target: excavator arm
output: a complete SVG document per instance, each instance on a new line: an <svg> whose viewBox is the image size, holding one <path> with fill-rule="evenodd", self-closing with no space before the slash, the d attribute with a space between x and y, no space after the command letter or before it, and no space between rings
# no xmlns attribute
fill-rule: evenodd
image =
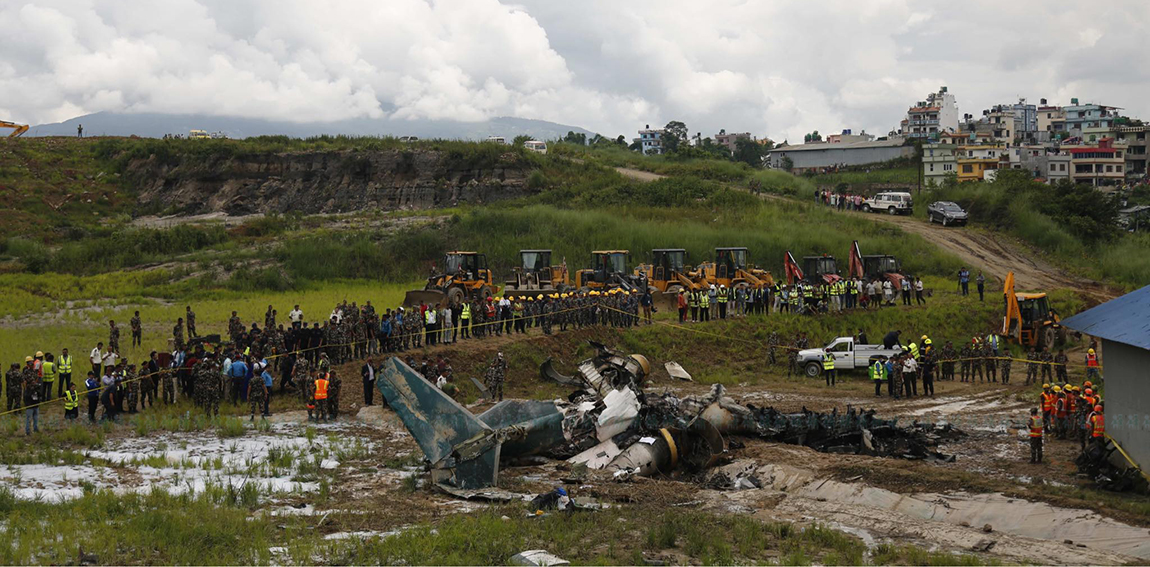
<svg viewBox="0 0 1150 567"><path fill-rule="evenodd" d="M1009 272L1004 283L1004 294L1005 312L1001 334L1006 337L1012 338L1016 341L1021 341L1022 323L1022 316L1020 307L1014 287L1015 285L1015 280L1013 272Z"/></svg>
<svg viewBox="0 0 1150 567"><path fill-rule="evenodd" d="M784 269L786 280L788 285L794 285L796 281L799 281L803 279L804 275L801 269L790 252L786 251L784 259Z"/></svg>
<svg viewBox="0 0 1150 567"><path fill-rule="evenodd" d="M29 126L6 121L0 120L0 128L11 128L15 130L7 137L12 138L19 137L29 130Z"/></svg>
<svg viewBox="0 0 1150 567"><path fill-rule="evenodd" d="M849 277L862 279L865 276L864 271L864 266L860 249L857 240L856 240L851 244L848 268Z"/></svg>

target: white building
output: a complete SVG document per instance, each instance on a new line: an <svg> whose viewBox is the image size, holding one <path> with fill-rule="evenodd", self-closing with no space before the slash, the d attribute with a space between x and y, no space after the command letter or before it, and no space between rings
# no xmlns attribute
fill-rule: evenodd
<svg viewBox="0 0 1150 567"><path fill-rule="evenodd" d="M666 132L664 128L658 128L652 129L649 124L643 129L639 130L639 137L632 141L640 143L640 148L643 154L663 154L663 149L662 138Z"/></svg>
<svg viewBox="0 0 1150 567"><path fill-rule="evenodd" d="M901 121L899 131L904 137L929 139L938 137L940 133L957 131L959 127L959 116L957 104L954 95L950 94L946 86L942 86L937 93L930 93L925 101L920 101L908 109L906 118Z"/></svg>

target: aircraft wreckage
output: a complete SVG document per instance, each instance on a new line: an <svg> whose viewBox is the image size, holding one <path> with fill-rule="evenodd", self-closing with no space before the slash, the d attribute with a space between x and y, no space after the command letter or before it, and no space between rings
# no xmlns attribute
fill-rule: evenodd
<svg viewBox="0 0 1150 567"><path fill-rule="evenodd" d="M685 397L644 391L644 382L650 371L648 360L640 355L627 355L592 341L597 354L579 364L576 376L565 376L555 371L548 359L540 369L542 377L577 389L564 401L505 400L476 416L395 356L386 361L376 386L421 447L431 468L432 481L464 489L496 486L500 465L519 458L540 455L623 476L665 474L677 469L698 471L715 464L728 447L727 436L743 436L807 446L823 452L951 461L955 458L933 450L940 440L964 435L948 425L914 424L903 427L875 416L873 411L817 412L782 413L773 409L735 403L717 383L707 395Z"/></svg>

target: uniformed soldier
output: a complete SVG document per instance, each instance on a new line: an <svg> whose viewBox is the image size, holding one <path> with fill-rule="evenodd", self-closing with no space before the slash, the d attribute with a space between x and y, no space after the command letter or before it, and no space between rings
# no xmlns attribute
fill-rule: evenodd
<svg viewBox="0 0 1150 567"><path fill-rule="evenodd" d="M503 386L507 369L507 364L503 356L502 352L498 352L494 361L490 365L485 376L485 386L493 399L499 401L503 401Z"/></svg>
<svg viewBox="0 0 1150 567"><path fill-rule="evenodd" d="M1009 384L1011 367L1012 361L1009 356L1005 356L999 359L999 373L1001 377L1003 386Z"/></svg>
<svg viewBox="0 0 1150 567"><path fill-rule="evenodd" d="M998 381L997 370L997 354L989 342L986 342L983 347L983 355L987 380L995 383Z"/></svg>
<svg viewBox="0 0 1150 567"><path fill-rule="evenodd" d="M109 350L119 353L120 352L119 345L120 331L113 320L109 320Z"/></svg>
<svg viewBox="0 0 1150 567"><path fill-rule="evenodd" d="M772 331L768 337L768 363L772 366L776 364L776 350L779 345L779 336L777 332Z"/></svg>
<svg viewBox="0 0 1150 567"><path fill-rule="evenodd" d="M1040 354L1039 361L1043 364L1040 364L1041 377L1043 381L1052 381L1053 377L1053 368L1054 358L1049 349L1044 349Z"/></svg>
<svg viewBox="0 0 1150 567"><path fill-rule="evenodd" d="M207 353L196 365L193 370L195 385L194 391L197 405L203 408L208 417L218 416L220 399L222 395L222 376L214 353Z"/></svg>
<svg viewBox="0 0 1150 567"><path fill-rule="evenodd" d="M334 420L338 417L340 395L342 387L342 380L339 375L334 369L327 373L328 385L327 414L329 419Z"/></svg>
<svg viewBox="0 0 1150 567"><path fill-rule="evenodd" d="M251 415L249 421L254 421L254 416L260 411L262 415L264 401L269 394L264 381L258 373L253 373L253 377L249 382L247 394Z"/></svg>
<svg viewBox="0 0 1150 567"><path fill-rule="evenodd" d="M174 349L177 351L183 350L185 345L184 342L184 322L183 318L178 318L176 324L173 329L173 339ZM191 329L189 326L189 333Z"/></svg>
<svg viewBox="0 0 1150 567"><path fill-rule="evenodd" d="M197 337L198 335L196 331L196 315L189 305L186 309L185 319L187 326L188 337L189 339Z"/></svg>
<svg viewBox="0 0 1150 567"><path fill-rule="evenodd" d="M22 406L22 381L23 377L20 365L17 363L12 363L6 375L6 397L7 401L6 410L11 411L20 409Z"/></svg>
<svg viewBox="0 0 1150 567"><path fill-rule="evenodd" d="M132 339L132 347L142 346L142 325L139 311L135 311L133 316L130 321L130 327Z"/></svg>
<svg viewBox="0 0 1150 567"><path fill-rule="evenodd" d="M1060 382L1068 382L1067 366L1068 358L1063 350L1060 350L1058 354L1054 357L1053 361L1055 365L1056 376Z"/></svg>
<svg viewBox="0 0 1150 567"><path fill-rule="evenodd" d="M137 406L139 402L141 387L141 380L138 374L136 364L128 364L124 378L124 382L127 390L126 401L128 413L137 413Z"/></svg>
<svg viewBox="0 0 1150 567"><path fill-rule="evenodd" d="M942 360L941 364L942 374L942 380L953 381L954 377L955 360L957 356L952 344L951 341L947 341L944 346L941 352L941 356Z"/></svg>
<svg viewBox="0 0 1150 567"><path fill-rule="evenodd" d="M958 355L960 359L960 380L963 382L972 381L973 376L971 372L971 363L972 351L969 344L964 344L960 350Z"/></svg>
<svg viewBox="0 0 1150 567"><path fill-rule="evenodd" d="M238 345L240 343L241 337L244 331L244 327L240 319L237 314L237 311L232 311L228 323L228 331L232 342Z"/></svg>

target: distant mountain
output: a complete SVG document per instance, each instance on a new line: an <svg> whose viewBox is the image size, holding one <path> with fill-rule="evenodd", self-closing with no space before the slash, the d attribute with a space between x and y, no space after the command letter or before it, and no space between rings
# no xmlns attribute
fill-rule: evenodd
<svg viewBox="0 0 1150 567"><path fill-rule="evenodd" d="M415 136L422 138L481 140L491 136L503 136L509 141L516 136L525 135L544 140L561 138L570 131L591 136L592 132L579 127L538 120L509 117L499 117L481 122L469 122L446 120L359 119L330 122L292 122L236 117L150 113L127 113L99 112L57 123L32 126L26 136L71 136L76 134L78 125L83 125L85 136L120 136L161 137L166 134L186 134L193 129L225 133L230 139L266 135L286 135L292 137L306 137L319 135L384 136Z"/></svg>

